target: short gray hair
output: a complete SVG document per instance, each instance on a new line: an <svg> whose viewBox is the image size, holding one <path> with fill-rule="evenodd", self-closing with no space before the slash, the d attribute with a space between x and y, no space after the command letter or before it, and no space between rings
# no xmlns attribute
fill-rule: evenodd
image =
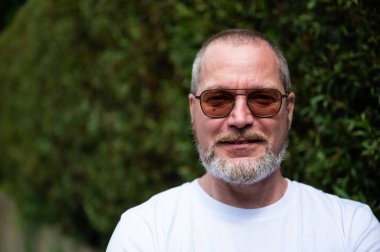
<svg viewBox="0 0 380 252"><path fill-rule="evenodd" d="M232 42L237 45L249 43L253 43L258 44L262 42L267 43L274 52L278 59L279 65L280 77L286 93L291 92L291 84L289 71L287 62L281 50L262 34L258 32L253 30L243 29L230 29L218 33L210 38L203 44L201 48L198 52L193 63L192 69L191 92L195 94L199 83L202 60L205 52L209 45L214 42L219 40L224 41L228 41Z"/></svg>

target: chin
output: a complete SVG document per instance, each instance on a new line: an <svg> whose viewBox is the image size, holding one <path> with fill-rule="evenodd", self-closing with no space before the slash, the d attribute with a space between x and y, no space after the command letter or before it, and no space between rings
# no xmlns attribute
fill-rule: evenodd
<svg viewBox="0 0 380 252"><path fill-rule="evenodd" d="M268 147L263 154L257 154L253 156L222 155L211 149L201 155L200 155L202 163L208 173L214 177L230 184L239 185L250 185L255 184L267 178L280 168L280 165L285 156L285 152L286 146L277 154L273 153Z"/></svg>

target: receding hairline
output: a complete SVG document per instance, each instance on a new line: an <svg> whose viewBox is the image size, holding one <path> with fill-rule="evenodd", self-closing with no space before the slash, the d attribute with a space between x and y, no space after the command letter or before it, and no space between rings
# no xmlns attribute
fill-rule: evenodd
<svg viewBox="0 0 380 252"><path fill-rule="evenodd" d="M221 32L216 34L208 39L202 46L201 50L205 51L211 44L219 42L229 42L233 44L234 45L238 46L246 44L255 44L257 45L261 43L265 43L273 47L273 46L266 37L262 34L258 32L253 30L236 29L233 29L224 31Z"/></svg>
<svg viewBox="0 0 380 252"><path fill-rule="evenodd" d="M241 29L229 29L216 34L203 43L194 60L192 69L191 92L194 93L196 92L200 78L200 74L203 63L203 58L206 50L212 45L218 43L226 43L235 46L239 46L250 45L258 47L263 46L267 46L275 54L279 68L281 80L286 91L290 92L291 88L291 84L289 75L289 71L286 59L280 49L270 40L261 33L257 31L253 30Z"/></svg>
<svg viewBox="0 0 380 252"><path fill-rule="evenodd" d="M279 60L274 50L272 45L266 40L262 37L250 37L247 35L239 36L239 34L233 34L232 36L228 35L220 36L213 38L213 37L203 45L199 53L200 53L201 57L199 59L198 73L197 74L198 78L197 81L200 82L202 78L202 70L204 66L204 61L206 57L205 57L209 49L211 49L215 46L222 45L228 45L234 47L238 47L251 46L256 48L265 47L269 49L273 54L278 66L280 64ZM197 83L197 87L198 85L200 83Z"/></svg>

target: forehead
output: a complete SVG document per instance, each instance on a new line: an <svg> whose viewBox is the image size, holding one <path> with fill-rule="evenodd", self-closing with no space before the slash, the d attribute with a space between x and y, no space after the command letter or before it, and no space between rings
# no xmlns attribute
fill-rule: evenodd
<svg viewBox="0 0 380 252"><path fill-rule="evenodd" d="M281 84L278 60L274 52L266 42L255 42L240 44L222 41L216 41L209 45L205 50L200 71L200 78L199 89L222 88L236 89L239 88L260 88L264 87L281 89Z"/></svg>

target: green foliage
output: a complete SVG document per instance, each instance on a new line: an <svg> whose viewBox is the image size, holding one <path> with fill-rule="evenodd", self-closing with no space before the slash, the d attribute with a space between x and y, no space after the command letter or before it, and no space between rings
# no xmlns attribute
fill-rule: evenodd
<svg viewBox="0 0 380 252"><path fill-rule="evenodd" d="M0 0L0 7L1 5L0 12L0 31L2 30L10 23L18 9L23 5L26 0Z"/></svg>
<svg viewBox="0 0 380 252"><path fill-rule="evenodd" d="M282 47L289 62L296 99L295 116L290 137L289 153L283 169L287 176L316 186L329 192L369 203L379 218L380 214L379 189L375 184L380 178L380 114L380 110L379 10L375 2L347 1L255 1L251 3L231 1L151 1L59 0L54 2L45 0L30 0L23 7L15 20L0 37L0 124L2 129L0 133L0 182L19 199L24 215L35 222L59 222L63 230L101 247L105 246L120 215L124 210L145 200L155 193L193 179L202 173L192 140L187 101L192 60L201 43L212 34L223 29L237 27L258 29Z"/></svg>

